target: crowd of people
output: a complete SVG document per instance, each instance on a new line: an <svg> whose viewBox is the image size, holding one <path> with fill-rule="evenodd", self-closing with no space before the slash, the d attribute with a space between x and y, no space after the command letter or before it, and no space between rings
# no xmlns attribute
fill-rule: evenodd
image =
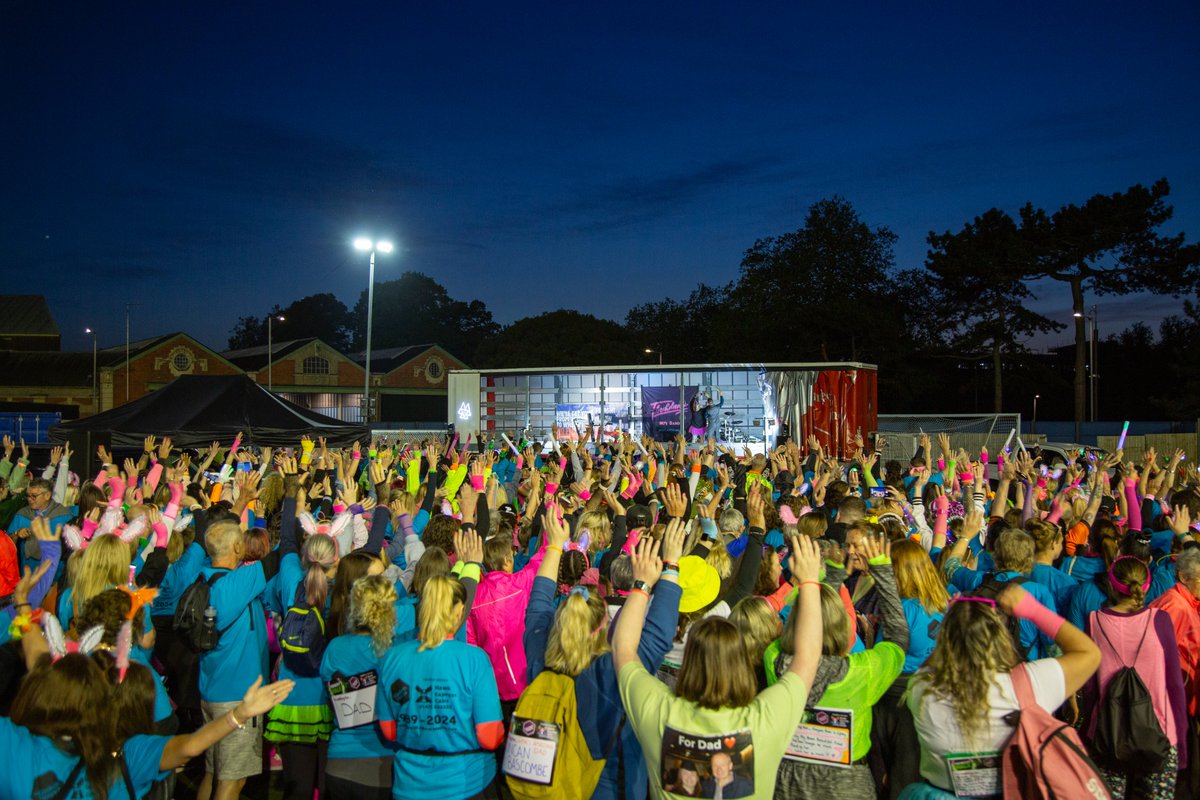
<svg viewBox="0 0 1200 800"><path fill-rule="evenodd" d="M340 448L308 438L276 450L233 442L191 451L149 436L141 453L97 453L102 466L93 476L71 471L77 454L59 447L35 465L25 445L5 438L0 473L0 736L9 761L0 774L0 798L170 798L187 782L199 798L233 798L262 785L246 782L277 765L284 798L837 798L1060 797L1200 798L1200 478L1182 454L1125 462L1121 452L1052 467L1024 450L970 453L924 435L908 463L881 460L882 441L858 442L850 458L833 458L814 438L754 454L721 446L697 403L692 443L586 432L580 441L527 441L516 433L498 443L392 438Z"/></svg>

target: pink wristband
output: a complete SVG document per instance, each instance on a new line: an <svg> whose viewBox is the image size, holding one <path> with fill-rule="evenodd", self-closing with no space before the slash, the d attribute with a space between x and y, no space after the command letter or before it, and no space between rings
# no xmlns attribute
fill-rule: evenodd
<svg viewBox="0 0 1200 800"><path fill-rule="evenodd" d="M474 474L470 476L470 482L473 489L477 492L482 492L485 488L485 479L483 475L478 475Z"/></svg>
<svg viewBox="0 0 1200 800"><path fill-rule="evenodd" d="M587 501L591 499L592 495L589 490L583 489L585 490L580 491L578 496L582 501Z"/></svg>
<svg viewBox="0 0 1200 800"><path fill-rule="evenodd" d="M1031 594L1027 592L1016 605L1013 610L1013 614L1016 618L1031 621L1039 631L1054 640L1062 626L1066 622L1064 618L1058 615L1044 606Z"/></svg>
<svg viewBox="0 0 1200 800"><path fill-rule="evenodd" d="M558 489L558 485L553 483L547 483L545 486L545 494L547 497L552 496L556 493Z"/></svg>
<svg viewBox="0 0 1200 800"><path fill-rule="evenodd" d="M339 504L334 504L333 507L333 511L335 515L343 513L346 509L346 506Z"/></svg>

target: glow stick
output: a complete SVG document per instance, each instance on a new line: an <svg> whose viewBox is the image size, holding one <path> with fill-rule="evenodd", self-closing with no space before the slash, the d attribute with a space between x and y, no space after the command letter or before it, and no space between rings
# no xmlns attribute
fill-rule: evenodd
<svg viewBox="0 0 1200 800"><path fill-rule="evenodd" d="M1013 439L1016 434L1016 428L1011 429L1002 449L1002 452L1009 452L1010 445Z"/></svg>
<svg viewBox="0 0 1200 800"><path fill-rule="evenodd" d="M1117 446L1117 451L1123 450L1127 435L1130 425L1130 421L1125 421L1119 439Z"/></svg>
<svg viewBox="0 0 1200 800"><path fill-rule="evenodd" d="M503 431L501 435L502 440L506 443L513 453L513 454L519 458L521 454L517 447L511 441Z"/></svg>
<svg viewBox="0 0 1200 800"><path fill-rule="evenodd" d="M1016 438L1019 450L1021 451L1025 451L1026 449L1020 437L1018 435Z"/></svg>

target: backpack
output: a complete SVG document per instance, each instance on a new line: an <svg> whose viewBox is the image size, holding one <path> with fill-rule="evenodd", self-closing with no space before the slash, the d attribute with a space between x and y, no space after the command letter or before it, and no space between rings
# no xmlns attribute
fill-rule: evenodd
<svg viewBox="0 0 1200 800"><path fill-rule="evenodd" d="M280 630L279 639L283 662L295 675L302 677L314 677L320 674L320 666L327 643L322 610L309 605L303 580L297 587L293 602L285 613Z"/></svg>
<svg viewBox="0 0 1200 800"><path fill-rule="evenodd" d="M592 796L604 767L624 725L623 718L606 749L604 758L593 759L578 720L575 680L571 677L543 669L521 695L515 708L505 750L502 768L509 789L516 800L551 798L558 800L586 800Z"/></svg>
<svg viewBox="0 0 1200 800"><path fill-rule="evenodd" d="M1123 664L1109 682L1106 695L1098 710L1095 732L1091 744L1091 751L1097 762L1115 771L1145 773L1158 772L1168 757L1171 745L1160 725L1148 690L1133 666ZM1111 649L1113 645L1100 623L1100 614L1092 613L1092 628L1099 631ZM1153 623L1152 617L1145 628L1133 660L1136 662L1147 632Z"/></svg>
<svg viewBox="0 0 1200 800"><path fill-rule="evenodd" d="M1009 713L1007 720L1015 725L1015 730L1003 750L1001 772L1004 800L1113 800L1111 795L1098 769L1088 756L1074 728L1055 718L1037 703L1025 665L1018 665L1009 673L1020 710Z"/></svg>
<svg viewBox="0 0 1200 800"><path fill-rule="evenodd" d="M173 620L173 627L183 641L196 652L203 653L217 648L221 635L240 619L240 615L224 628L216 629L216 612L210 601L210 594L212 586L227 573L221 570L206 578L202 574L197 576L196 580L184 590L179 600Z"/></svg>
<svg viewBox="0 0 1200 800"><path fill-rule="evenodd" d="M993 573L988 572L972 596L994 600L1006 586L1011 583L1020 585L1029 582L1029 578L1025 576L1017 576L1007 580L998 580ZM1010 615L1002 614L1019 660L1026 663L1029 659L1029 648L1021 646L1021 635L1020 620Z"/></svg>

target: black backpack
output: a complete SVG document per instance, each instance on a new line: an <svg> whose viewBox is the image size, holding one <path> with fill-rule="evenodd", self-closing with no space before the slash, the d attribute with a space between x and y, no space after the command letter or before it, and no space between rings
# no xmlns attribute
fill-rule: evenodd
<svg viewBox="0 0 1200 800"><path fill-rule="evenodd" d="M1095 734L1091 743L1091 750L1096 763L1115 771L1127 771L1139 773L1151 773L1159 771L1167 759L1171 745L1159 723L1149 691L1133 666L1123 664L1108 683L1107 693L1098 710ZM1092 615L1093 626L1112 648L1112 643L1100 623L1100 613ZM1152 617L1146 625L1133 660L1136 662L1147 633L1153 622Z"/></svg>
<svg viewBox="0 0 1200 800"><path fill-rule="evenodd" d="M195 651L202 653L210 651L217 647L221 635L240 619L240 615L222 630L216 627L216 612L210 601L211 586L227 572L216 572L207 579L201 574L182 594L178 603L172 625L182 641Z"/></svg>
<svg viewBox="0 0 1200 800"><path fill-rule="evenodd" d="M994 600L1008 584L1023 584L1029 582L1029 578L1025 576L1017 576L1007 580L998 580L993 573L989 572L985 575L983 580L972 596ZM1021 645L1021 637L1020 620L1009 615L1002 614L1020 662L1027 662L1029 658L1029 649Z"/></svg>
<svg viewBox="0 0 1200 800"><path fill-rule="evenodd" d="M305 586L303 581L298 585L293 603L287 610L282 622L279 639L283 661L294 674L301 677L313 677L319 675L321 662L327 643L322 610L308 604Z"/></svg>

